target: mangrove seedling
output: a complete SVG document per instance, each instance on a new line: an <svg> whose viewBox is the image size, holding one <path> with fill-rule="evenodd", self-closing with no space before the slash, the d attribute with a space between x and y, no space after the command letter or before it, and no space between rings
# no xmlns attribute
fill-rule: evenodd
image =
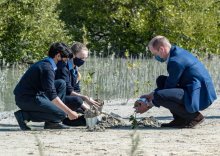
<svg viewBox="0 0 220 156"><path fill-rule="evenodd" d="M131 123L132 129L133 129L137 128L138 124L138 122L136 118L136 111L134 114L130 116L129 120Z"/></svg>

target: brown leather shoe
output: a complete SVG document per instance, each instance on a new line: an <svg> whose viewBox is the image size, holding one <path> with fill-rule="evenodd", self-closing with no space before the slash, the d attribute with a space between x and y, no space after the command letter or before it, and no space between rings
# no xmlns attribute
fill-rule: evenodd
<svg viewBox="0 0 220 156"><path fill-rule="evenodd" d="M167 123L161 124L161 127L167 127L178 128L178 127L186 124L186 120L185 120L181 118L176 118L169 123Z"/></svg>
<svg viewBox="0 0 220 156"><path fill-rule="evenodd" d="M184 128L194 128L198 125L202 123L205 119L203 115L199 112L198 111L198 115L193 119L187 123L187 124L182 127Z"/></svg>

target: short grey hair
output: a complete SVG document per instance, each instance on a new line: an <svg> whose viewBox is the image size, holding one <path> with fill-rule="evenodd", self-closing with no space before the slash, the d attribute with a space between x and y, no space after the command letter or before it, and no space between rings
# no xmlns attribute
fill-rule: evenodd
<svg viewBox="0 0 220 156"><path fill-rule="evenodd" d="M71 45L71 49L74 55L82 51L83 50L89 51L88 50L88 48L86 47L87 46L82 43L78 42L74 42L72 46Z"/></svg>
<svg viewBox="0 0 220 156"><path fill-rule="evenodd" d="M152 47L154 49L158 50L160 46L169 46L167 47L171 48L171 44L167 38L163 36L157 36L155 37L149 42L148 47L151 48Z"/></svg>

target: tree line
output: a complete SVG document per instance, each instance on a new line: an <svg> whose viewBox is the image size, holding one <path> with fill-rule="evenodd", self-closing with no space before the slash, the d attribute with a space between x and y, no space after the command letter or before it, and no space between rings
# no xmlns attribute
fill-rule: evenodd
<svg viewBox="0 0 220 156"><path fill-rule="evenodd" d="M49 46L53 42L61 41L71 45L73 41L78 41L86 43L93 54L104 56L114 54L121 57L127 53L134 55L142 54L147 55L146 50L146 46L149 40L156 35L163 35L169 38L171 42L187 49L192 50L199 55L210 54L220 54L220 0L179 0L175 1L169 0L80 0L82 1L74 0L1 0L0 5L0 58L4 59L8 62L25 62L30 60L34 61L45 56Z"/></svg>

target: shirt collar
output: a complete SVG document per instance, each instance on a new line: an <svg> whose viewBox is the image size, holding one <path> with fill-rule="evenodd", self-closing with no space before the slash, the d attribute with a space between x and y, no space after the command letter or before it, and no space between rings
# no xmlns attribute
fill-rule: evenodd
<svg viewBox="0 0 220 156"><path fill-rule="evenodd" d="M168 64L171 52L174 50L175 46L172 45L170 50L169 53L168 58L167 56L166 63Z"/></svg>
<svg viewBox="0 0 220 156"><path fill-rule="evenodd" d="M57 69L57 67L55 61L50 57L46 57L44 60L48 62L52 65L53 70L56 71Z"/></svg>

